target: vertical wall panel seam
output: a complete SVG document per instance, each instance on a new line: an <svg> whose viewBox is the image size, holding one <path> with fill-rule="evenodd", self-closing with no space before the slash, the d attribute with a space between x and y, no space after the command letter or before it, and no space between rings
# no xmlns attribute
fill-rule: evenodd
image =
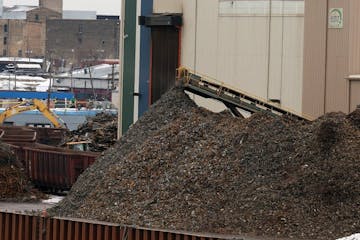
<svg viewBox="0 0 360 240"><path fill-rule="evenodd" d="M270 70L271 46L271 36L272 12L272 0L269 0L269 15L268 22L269 20L268 27L268 48L267 65L267 77L266 96L266 100L269 100L269 96L270 80Z"/></svg>
<svg viewBox="0 0 360 240"><path fill-rule="evenodd" d="M328 27L329 7L329 0L326 0L326 30L325 47L325 74L324 91L323 108L323 113L327 112L326 111L327 91L327 83L328 77L327 79L328 73L327 74L328 58L328 49L329 31Z"/></svg>
<svg viewBox="0 0 360 240"><path fill-rule="evenodd" d="M194 35L195 39L194 54L194 71L197 72L197 40L198 42L197 36L198 20L198 0L195 0L195 31Z"/></svg>

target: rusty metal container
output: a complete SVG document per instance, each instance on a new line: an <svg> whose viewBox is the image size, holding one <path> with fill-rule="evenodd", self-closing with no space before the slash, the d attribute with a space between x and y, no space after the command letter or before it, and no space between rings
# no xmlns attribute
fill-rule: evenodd
<svg viewBox="0 0 360 240"><path fill-rule="evenodd" d="M24 143L35 143L35 142L49 145L56 146L62 143L67 130L62 128L37 128L33 127L15 126L0 126L0 130L3 132L0 136L0 140L4 142L12 144L17 145Z"/></svg>
<svg viewBox="0 0 360 240"><path fill-rule="evenodd" d="M81 173L94 162L99 153L85 152L76 151L67 149L40 144L28 143L24 143L20 146L13 145L11 146L17 157L17 161L21 162L31 180L36 187L46 190L59 191L69 190Z"/></svg>

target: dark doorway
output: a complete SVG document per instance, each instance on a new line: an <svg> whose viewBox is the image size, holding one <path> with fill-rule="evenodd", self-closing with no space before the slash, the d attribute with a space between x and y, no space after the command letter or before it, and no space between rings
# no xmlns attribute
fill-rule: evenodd
<svg viewBox="0 0 360 240"><path fill-rule="evenodd" d="M175 85L176 68L178 68L179 62L179 28L172 26L157 26L152 28L151 34L152 36L151 79L150 90L150 104L154 103L157 100L161 97L161 95Z"/></svg>

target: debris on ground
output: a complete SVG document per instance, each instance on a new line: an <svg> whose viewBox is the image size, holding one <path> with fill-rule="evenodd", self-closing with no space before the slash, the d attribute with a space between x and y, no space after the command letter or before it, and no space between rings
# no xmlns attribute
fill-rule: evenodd
<svg viewBox="0 0 360 240"><path fill-rule="evenodd" d="M117 139L117 115L109 113L104 112L96 114L94 117L87 118L86 122L80 125L77 130L71 131L67 137L66 142L72 142L89 141L89 151L96 152L100 152L104 151L116 143Z"/></svg>
<svg viewBox="0 0 360 240"><path fill-rule="evenodd" d="M2 142L0 142L0 165L5 165L16 164L15 158L13 153L9 145Z"/></svg>
<svg viewBox="0 0 360 240"><path fill-rule="evenodd" d="M58 206L51 210L51 214L56 215L100 220L144 227L241 235L246 234L265 236L306 239L333 239L358 232L360 228L360 133L358 111L348 115L337 113L327 114L312 122L301 121L287 116L279 117L259 112L246 119L239 119L223 113L217 114L197 107L181 89L176 88L166 94L142 117L129 130L113 147L104 152L100 158L80 176L68 195Z"/></svg>
<svg viewBox="0 0 360 240"><path fill-rule="evenodd" d="M8 145L4 143L0 142L0 201L9 201L22 202L37 201L47 197L43 194L34 188L31 183L26 174L17 161L15 156Z"/></svg>

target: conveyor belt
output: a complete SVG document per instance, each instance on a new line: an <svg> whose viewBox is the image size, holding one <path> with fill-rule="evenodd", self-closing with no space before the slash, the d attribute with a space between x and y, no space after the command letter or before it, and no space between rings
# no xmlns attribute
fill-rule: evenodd
<svg viewBox="0 0 360 240"><path fill-rule="evenodd" d="M289 115L297 118L303 120L312 120L311 118L294 112L290 110L280 107L274 104L260 98L251 95L242 91L236 90L234 88L227 86L223 83L217 81L197 74L186 68L179 68L177 71L177 81L188 91L203 97L216 99L224 103L232 112L235 116L239 116L242 114L236 109L242 109L248 112L253 113L263 111L269 112L271 114L280 116L283 115Z"/></svg>

